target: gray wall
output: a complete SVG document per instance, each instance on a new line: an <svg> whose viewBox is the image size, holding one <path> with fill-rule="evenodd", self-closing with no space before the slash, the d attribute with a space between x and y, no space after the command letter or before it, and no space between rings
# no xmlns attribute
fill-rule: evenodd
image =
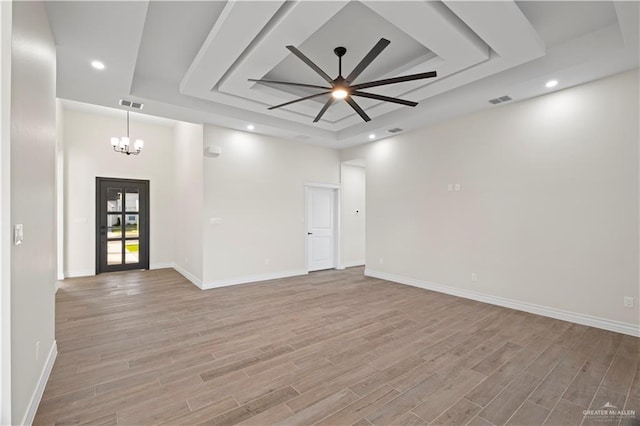
<svg viewBox="0 0 640 426"><path fill-rule="evenodd" d="M44 5L40 2L13 2L13 11L11 122L11 212L12 224L24 224L24 243L11 249L11 291L12 423L17 424L23 421L49 354L54 344L54 314L56 254L55 179L56 96L56 51ZM36 352L37 341L40 349Z"/></svg>
<svg viewBox="0 0 640 426"><path fill-rule="evenodd" d="M367 215L366 270L440 285L450 289L472 292L599 318L637 329L639 321L638 184L638 69L625 73L532 99L494 108L444 123L342 152L342 161L358 158L366 158L366 189ZM623 308L623 296L635 297L635 308ZM460 192L448 192L448 184L461 184ZM477 274L477 281L471 281L471 273Z"/></svg>

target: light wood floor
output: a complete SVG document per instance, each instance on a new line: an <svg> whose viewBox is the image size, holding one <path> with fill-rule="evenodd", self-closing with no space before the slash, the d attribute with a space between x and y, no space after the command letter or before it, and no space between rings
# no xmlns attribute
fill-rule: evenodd
<svg viewBox="0 0 640 426"><path fill-rule="evenodd" d="M586 408L600 409L607 402L640 414L639 339L362 276L361 267L342 271L324 271L301 277L202 291L171 270L106 274L90 278L65 280L57 294L56 331L59 353L34 424L242 424L407 425L423 424L520 425L551 424L555 425L604 424L582 414ZM622 424L638 424L638 420L626 419Z"/></svg>

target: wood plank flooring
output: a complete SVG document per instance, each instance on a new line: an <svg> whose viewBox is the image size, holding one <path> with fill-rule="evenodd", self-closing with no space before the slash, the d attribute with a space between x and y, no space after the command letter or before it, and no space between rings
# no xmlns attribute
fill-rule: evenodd
<svg viewBox="0 0 640 426"><path fill-rule="evenodd" d="M59 354L35 419L35 424L88 424L329 425L554 425L603 424L602 420L583 416L584 409L599 409L606 403L640 414L640 339L362 276L361 267L341 271L321 271L307 276L201 291L173 270L139 271L65 280L56 296L56 332ZM640 419L625 418L622 425L640 424Z"/></svg>

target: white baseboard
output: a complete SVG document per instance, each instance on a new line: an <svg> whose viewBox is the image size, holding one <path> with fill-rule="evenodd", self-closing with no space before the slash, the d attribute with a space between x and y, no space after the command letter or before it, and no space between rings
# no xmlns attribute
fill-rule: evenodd
<svg viewBox="0 0 640 426"><path fill-rule="evenodd" d="M199 288L203 290L203 285L202 280L196 277L185 269L178 265L174 263L173 263L171 267L188 280Z"/></svg>
<svg viewBox="0 0 640 426"><path fill-rule="evenodd" d="M364 266L365 264L365 260L363 259L364 260L349 261L343 262L341 266L342 266L343 269L346 268L354 267L359 266Z"/></svg>
<svg viewBox="0 0 640 426"><path fill-rule="evenodd" d="M366 268L365 275L386 280L460 297L531 313L579 324L638 337L640 336L640 326L636 325L592 316L519 301L515 300L457 288L416 279L373 270Z"/></svg>
<svg viewBox="0 0 640 426"><path fill-rule="evenodd" d="M51 372L57 355L57 342L54 340L45 363L39 379L30 401L23 419L22 420L21 425L32 425L34 419L43 394Z"/></svg>
<svg viewBox="0 0 640 426"><path fill-rule="evenodd" d="M67 271L64 272L64 277L67 278L83 277L90 276L94 276L95 274L95 270L93 269L86 269L88 270Z"/></svg>
<svg viewBox="0 0 640 426"><path fill-rule="evenodd" d="M149 269L149 270L162 269L172 268L174 267L174 263L170 262L165 262L167 263L158 263L150 264Z"/></svg>
<svg viewBox="0 0 640 426"><path fill-rule="evenodd" d="M272 273L253 275L222 280L204 282L202 289L210 289L235 285L252 283L256 282L290 277L303 275L307 275L309 271L303 270L295 270L291 271L287 271Z"/></svg>

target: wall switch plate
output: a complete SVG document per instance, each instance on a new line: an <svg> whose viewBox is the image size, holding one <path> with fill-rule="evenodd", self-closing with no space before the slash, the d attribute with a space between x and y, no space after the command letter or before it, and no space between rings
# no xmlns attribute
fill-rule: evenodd
<svg viewBox="0 0 640 426"><path fill-rule="evenodd" d="M384 260L381 256L381 258L379 258L379 264L382 265L384 264Z"/></svg>
<svg viewBox="0 0 640 426"><path fill-rule="evenodd" d="M23 224L18 224L14 225L14 245L19 245L23 243L24 236L23 235Z"/></svg>
<svg viewBox="0 0 640 426"><path fill-rule="evenodd" d="M625 308L633 308L634 304L634 297L624 296L623 303Z"/></svg>
<svg viewBox="0 0 640 426"><path fill-rule="evenodd" d="M448 184L447 186L447 190L448 192L452 192L453 190L453 184Z"/></svg>
<svg viewBox="0 0 640 426"><path fill-rule="evenodd" d="M477 280L477 274L475 273L471 273L471 281L476 282Z"/></svg>
<svg viewBox="0 0 640 426"><path fill-rule="evenodd" d="M210 218L210 224L213 225L218 225L222 224L223 220L222 218L216 217L212 217L214 218Z"/></svg>
<svg viewBox="0 0 640 426"><path fill-rule="evenodd" d="M461 189L461 185L459 184L455 184L454 186L454 190L455 192L459 192Z"/></svg>

